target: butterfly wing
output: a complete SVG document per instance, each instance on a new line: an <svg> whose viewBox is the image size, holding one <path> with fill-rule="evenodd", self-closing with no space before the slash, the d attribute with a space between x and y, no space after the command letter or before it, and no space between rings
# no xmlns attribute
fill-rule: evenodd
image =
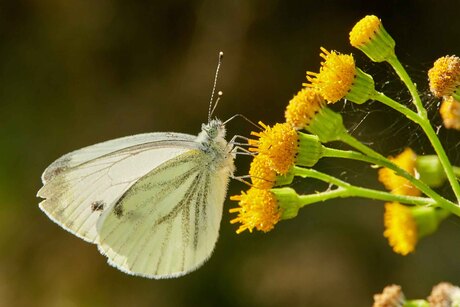
<svg viewBox="0 0 460 307"><path fill-rule="evenodd" d="M195 269L208 259L212 252L218 237L219 228L229 175L233 167L233 158L216 169L209 157L202 150L190 150L164 163L136 182L117 202L111 211L107 212L98 224L100 251L108 257L110 264L127 273L152 278L164 278L180 276Z"/></svg>
<svg viewBox="0 0 460 307"><path fill-rule="evenodd" d="M72 152L58 159L45 170L42 176L43 186L36 195L45 199L38 206L54 221L68 231L87 241L95 243L98 236L96 226L97 221L104 212L111 209L115 203L137 180L162 163L189 150L197 147L194 136L176 133L148 133L116 139L91 146Z"/></svg>

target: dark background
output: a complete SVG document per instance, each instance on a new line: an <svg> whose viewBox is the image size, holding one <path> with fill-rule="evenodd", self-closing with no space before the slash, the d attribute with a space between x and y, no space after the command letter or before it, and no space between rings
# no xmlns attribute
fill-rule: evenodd
<svg viewBox="0 0 460 307"><path fill-rule="evenodd" d="M270 233L235 234L236 226L228 223L233 216L227 212L235 203L225 202L220 238L213 256L202 268L184 277L168 280L151 280L129 276L109 266L95 247L62 230L39 210L36 192L41 187L40 176L47 165L64 153L108 139L149 131L175 131L197 134L206 117L218 51L226 52L217 88L225 93L215 113L222 120L238 113L267 124L283 121L284 107L304 81L306 70L318 71L319 65L319 46L355 54L358 65L375 76L378 89L408 104L408 95L386 64L375 65L348 45L348 34L354 23L367 14L377 14L397 42L397 53L419 86L437 126L440 122L435 110L438 102L427 95L426 72L436 58L448 54L460 54L459 1L209 1L137 1L19 0L0 3L0 306L287 306L370 306L374 294L390 283L402 284L407 297L426 297L434 284L444 280L460 285L460 223L457 217L447 220L437 233L421 241L415 254L403 257L393 253L382 235L383 203L360 199L332 201L303 209L296 219L282 222ZM408 144L420 154L432 153L424 136L401 116L376 102L358 106L339 103L333 107L343 112L346 124L356 136L385 155L398 153ZM375 171L367 165L324 159L317 168L357 184L378 188ZM453 161L457 163L458 134L441 130L440 137ZM229 134L249 135L253 127L241 118L227 124ZM293 187L304 193L325 189L314 182L297 181ZM248 157L237 157L238 175L247 174ZM229 195L246 188L241 182L231 181Z"/></svg>

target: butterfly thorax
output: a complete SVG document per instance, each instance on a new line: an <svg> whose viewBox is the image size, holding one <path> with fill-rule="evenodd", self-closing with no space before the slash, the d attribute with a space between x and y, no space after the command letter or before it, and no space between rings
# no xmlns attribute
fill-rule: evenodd
<svg viewBox="0 0 460 307"><path fill-rule="evenodd" d="M231 152L232 148L225 139L226 131L224 124L218 119L214 119L208 123L202 125L202 130L199 134L196 140L200 145L200 149L207 154L208 157L210 157L209 167L212 168L218 168L218 169L227 167L232 174L233 172L233 157Z"/></svg>

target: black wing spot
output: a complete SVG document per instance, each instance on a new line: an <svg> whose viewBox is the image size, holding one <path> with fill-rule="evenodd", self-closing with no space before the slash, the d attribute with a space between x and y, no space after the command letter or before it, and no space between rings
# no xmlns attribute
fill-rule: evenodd
<svg viewBox="0 0 460 307"><path fill-rule="evenodd" d="M119 203L115 204L113 211L116 216L116 217L121 218L124 214L124 210L121 204L121 203L117 202Z"/></svg>
<svg viewBox="0 0 460 307"><path fill-rule="evenodd" d="M91 209L93 212L98 211L103 211L104 209L104 205L106 204L102 201L94 201L91 205Z"/></svg>

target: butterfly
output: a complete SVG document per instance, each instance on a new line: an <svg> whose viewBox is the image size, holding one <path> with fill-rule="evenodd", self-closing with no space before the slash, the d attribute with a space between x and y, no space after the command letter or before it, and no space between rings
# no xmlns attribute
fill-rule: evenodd
<svg viewBox="0 0 460 307"><path fill-rule="evenodd" d="M198 136L179 133L147 133L115 139L74 151L61 157L47 167L42 176L43 186L36 195L44 199L38 206L52 220L68 231L86 241L97 245L100 252L108 258L108 263L126 273L151 278L165 278L181 276L200 267L210 256L216 244L228 182L234 171L234 153L232 145L225 140L225 124L217 119L210 120L210 115L207 124L202 124L202 129Z"/></svg>

